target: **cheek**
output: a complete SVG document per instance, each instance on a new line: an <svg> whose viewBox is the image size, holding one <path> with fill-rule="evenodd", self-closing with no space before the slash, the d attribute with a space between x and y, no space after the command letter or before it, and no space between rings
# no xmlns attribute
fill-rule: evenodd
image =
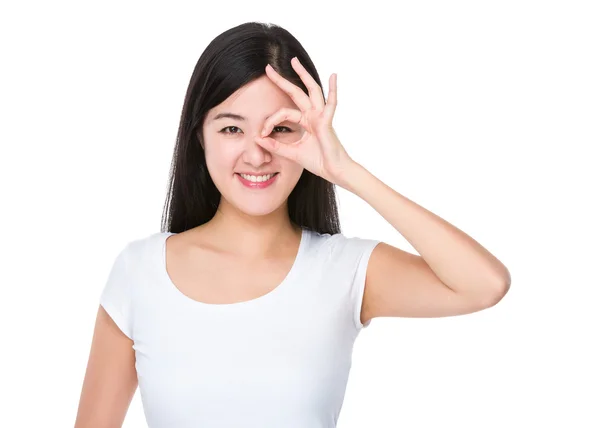
<svg viewBox="0 0 600 428"><path fill-rule="evenodd" d="M209 171L221 174L222 175L226 173L231 173L234 166L239 155L235 150L236 149L224 144L218 144L218 141L210 141L205 144L205 153L206 161Z"/></svg>
<svg viewBox="0 0 600 428"><path fill-rule="evenodd" d="M288 178L292 185L296 184L302 174L303 170L304 170L302 166L292 161L286 161L286 162L283 166L283 168L286 174L285 174Z"/></svg>

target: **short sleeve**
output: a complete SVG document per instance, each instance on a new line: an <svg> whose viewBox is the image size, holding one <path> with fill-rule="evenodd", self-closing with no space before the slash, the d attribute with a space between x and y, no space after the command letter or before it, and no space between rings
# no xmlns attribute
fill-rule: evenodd
<svg viewBox="0 0 600 428"><path fill-rule="evenodd" d="M128 260L130 245L128 245L121 250L114 261L101 294L100 303L119 328L126 336L132 339L132 331L131 320L132 316L131 309L131 287L132 285L130 280Z"/></svg>
<svg viewBox="0 0 600 428"><path fill-rule="evenodd" d="M364 324L362 324L360 319L366 282L367 267L372 253L375 248L381 241L356 237L347 239L348 251L354 256L350 259L354 261L353 266L354 271L350 291L351 308L355 325L359 330L367 327L371 324L371 319Z"/></svg>

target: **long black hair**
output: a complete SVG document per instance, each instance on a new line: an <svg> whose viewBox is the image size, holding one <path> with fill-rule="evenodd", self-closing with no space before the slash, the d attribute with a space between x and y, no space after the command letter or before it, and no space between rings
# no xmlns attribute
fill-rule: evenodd
<svg viewBox="0 0 600 428"><path fill-rule="evenodd" d="M169 186L163 212L161 232L179 233L207 222L215 215L221 196L210 175L206 164L202 128L207 112L224 101L242 86L266 74L265 67L269 62L278 73L299 87L308 95L308 90L291 65L291 60L295 55L317 83L322 87L318 73L308 54L297 39L288 31L278 25L256 22L247 22L227 30L213 39L201 55L194 69L185 96L169 177ZM339 217L334 184L304 169L298 182L288 198L288 212L291 223L321 233L340 234Z"/></svg>

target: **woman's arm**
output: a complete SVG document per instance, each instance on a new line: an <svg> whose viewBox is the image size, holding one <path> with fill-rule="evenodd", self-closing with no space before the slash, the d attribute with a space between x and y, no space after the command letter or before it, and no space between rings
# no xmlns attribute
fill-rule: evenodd
<svg viewBox="0 0 600 428"><path fill-rule="evenodd" d="M294 56L290 63L308 90L308 95L299 87L279 74L269 63L265 69L267 76L293 100L299 109L282 108L266 119L263 131L254 139L260 146L271 152L296 162L309 171L355 194L368 203L408 241L420 255L414 255L382 242L374 248L367 265L361 322L380 316L436 317L470 313L496 304L508 291L511 281L510 272L498 259L472 238L458 228L395 191L377 178L350 157L336 135L332 123L337 104L337 76L334 72L329 78L329 95L325 104L322 88ZM285 120L297 123L303 128L302 138L293 143L282 143L269 136L275 125Z"/></svg>
<svg viewBox="0 0 600 428"><path fill-rule="evenodd" d="M135 357L132 340L127 337L117 326L101 305L97 315L90 354L84 380L75 424L75 428L117 428L121 427L137 386L137 376L135 368Z"/></svg>
<svg viewBox="0 0 600 428"><path fill-rule="evenodd" d="M400 194L374 176L360 164L351 161L346 169L346 174L337 178L337 183L366 201L404 237L418 251L418 256L384 243L377 246L372 253L367 269L364 302L360 319L366 321L376 317L437 317L464 314L487 308L496 304L507 292L511 283L511 276L506 266L480 244L464 232L428 210Z"/></svg>

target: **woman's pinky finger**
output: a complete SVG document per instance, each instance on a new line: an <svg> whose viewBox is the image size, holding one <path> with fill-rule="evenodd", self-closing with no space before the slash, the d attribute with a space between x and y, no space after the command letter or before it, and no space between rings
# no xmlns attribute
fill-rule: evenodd
<svg viewBox="0 0 600 428"><path fill-rule="evenodd" d="M337 104L337 73L333 73L329 79L329 90L326 104L325 109L328 113L329 117L332 118L335 112Z"/></svg>

